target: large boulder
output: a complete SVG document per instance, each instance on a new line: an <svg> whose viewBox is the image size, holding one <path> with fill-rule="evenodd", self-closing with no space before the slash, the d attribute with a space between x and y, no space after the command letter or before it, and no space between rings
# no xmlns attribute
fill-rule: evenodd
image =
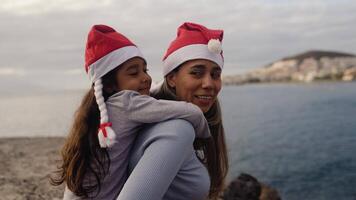
<svg viewBox="0 0 356 200"><path fill-rule="evenodd" d="M222 197L223 200L281 200L281 198L277 190L265 184L261 183L254 177L248 174L242 173L230 183L228 187L226 188Z"/></svg>

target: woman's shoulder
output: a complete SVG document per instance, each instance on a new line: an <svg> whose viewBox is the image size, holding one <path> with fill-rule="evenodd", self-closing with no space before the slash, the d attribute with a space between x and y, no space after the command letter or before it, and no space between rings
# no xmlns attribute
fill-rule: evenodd
<svg viewBox="0 0 356 200"><path fill-rule="evenodd" d="M135 149L139 151L143 151L149 146L153 143L159 141L164 141L169 143L169 141L173 142L190 143L192 144L195 138L195 132L192 124L185 120L181 119L173 119L151 124L147 124L143 126L137 135L135 142Z"/></svg>
<svg viewBox="0 0 356 200"><path fill-rule="evenodd" d="M195 136L194 129L191 123L185 120L181 119L171 119L169 120L168 120L152 124L149 124L143 127L140 131L140 135L151 135L155 136L164 135L171 135L173 136L179 134L179 136L181 136L183 131L185 136L186 134L188 138L191 134L192 135L194 139Z"/></svg>

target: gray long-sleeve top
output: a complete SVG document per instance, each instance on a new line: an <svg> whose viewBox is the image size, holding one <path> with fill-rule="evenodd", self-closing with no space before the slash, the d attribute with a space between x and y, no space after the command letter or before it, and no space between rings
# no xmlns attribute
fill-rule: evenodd
<svg viewBox="0 0 356 200"><path fill-rule="evenodd" d="M109 171L107 175L103 180L101 189L98 195L93 199L114 199L118 196L128 177L128 170L127 172L130 151L133 145L136 135L143 124L163 121L176 118L184 119L192 123L197 137L205 138L210 136L208 124L203 114L199 108L191 103L174 101L158 100L146 95L141 95L136 91L123 90L111 96L106 102L110 122L112 122L112 127L116 135L117 144L107 150L111 161ZM66 187L63 200L83 199L76 196ZM180 133L185 135L185 132ZM92 177L88 177L90 180Z"/></svg>
<svg viewBox="0 0 356 200"><path fill-rule="evenodd" d="M184 120L174 119L146 126L138 135L131 153L129 169L131 173L120 194L117 200L204 200L208 199L210 184L210 180L208 172L204 165L198 159L193 148L194 134L194 130L191 124Z"/></svg>

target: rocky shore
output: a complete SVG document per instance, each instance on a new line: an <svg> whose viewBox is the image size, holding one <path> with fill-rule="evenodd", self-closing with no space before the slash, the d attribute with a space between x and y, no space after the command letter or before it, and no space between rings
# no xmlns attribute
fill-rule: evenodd
<svg viewBox="0 0 356 200"><path fill-rule="evenodd" d="M0 142L0 200L58 200L62 199L64 188L64 186L55 187L49 184L49 177L52 172L56 170L56 165L59 158L59 152L64 142L64 138L24 138L8 139L2 138ZM231 200L238 195L248 195L252 194L260 196L260 200L278 200L278 192L275 190L257 181L258 180L249 175L243 175L241 180L241 176L232 181L229 187L227 188L223 199ZM243 199L239 198L239 200L253 200L251 199Z"/></svg>
<svg viewBox="0 0 356 200"><path fill-rule="evenodd" d="M235 85L251 83L285 82L302 82L325 81L356 81L356 55L345 53L326 51L309 51L304 53L289 57L284 58L266 66L267 67L260 68L241 75L231 75L223 77L223 83L226 85Z"/></svg>

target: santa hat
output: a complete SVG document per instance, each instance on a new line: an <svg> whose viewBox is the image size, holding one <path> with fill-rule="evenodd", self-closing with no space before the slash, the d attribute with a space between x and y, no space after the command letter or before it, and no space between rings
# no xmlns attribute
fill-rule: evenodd
<svg viewBox="0 0 356 200"><path fill-rule="evenodd" d="M215 30L209 29L201 25L193 23L186 22L180 26L177 31L177 35L176 39L172 41L165 54L163 60L163 75L165 76L180 65L187 61L195 59L206 59L214 62L222 68L224 63L222 51L223 30Z"/></svg>
<svg viewBox="0 0 356 200"><path fill-rule="evenodd" d="M100 126L98 132L99 143L102 148L111 147L115 142L115 134L111 127L112 125L109 121L105 102L102 93L103 86L101 79L103 76L129 59L135 57L140 57L144 59L142 54L138 48L127 38L110 27L105 25L94 25L88 35L85 53L85 69L88 74L91 81L94 85L94 91L96 99L100 112Z"/></svg>

